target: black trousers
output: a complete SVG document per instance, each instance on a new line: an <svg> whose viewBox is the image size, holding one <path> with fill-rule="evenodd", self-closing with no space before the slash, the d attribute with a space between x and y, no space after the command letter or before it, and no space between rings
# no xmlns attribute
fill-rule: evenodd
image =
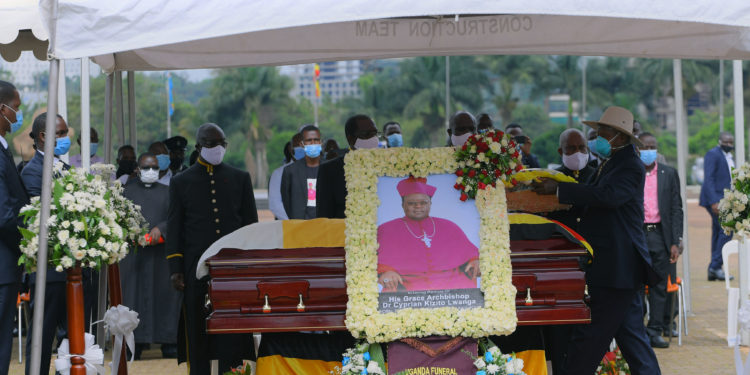
<svg viewBox="0 0 750 375"><path fill-rule="evenodd" d="M20 287L20 283L12 283L8 284L0 285L0 375L8 375L9 367L12 353L13 339L14 317L16 313L16 303Z"/></svg>
<svg viewBox="0 0 750 375"><path fill-rule="evenodd" d="M591 324L577 326L573 333L567 355L564 374L573 375L589 375L594 374L613 338L617 341L620 349L633 375L661 375L657 359L650 345L643 322L643 303L638 289L619 289L603 287L589 287L589 292L591 299L590 305L592 318Z"/></svg>
<svg viewBox="0 0 750 375"><path fill-rule="evenodd" d="M648 293L649 309L649 319L647 327L647 332L649 336L659 336L668 330L668 326L672 319L667 319L669 312L667 302L667 276L669 273L669 255L660 225L653 230L646 232L647 244L652 262L652 266L655 271L662 278L659 282L653 285L649 285ZM675 282L674 275L671 282Z"/></svg>
<svg viewBox="0 0 750 375"><path fill-rule="evenodd" d="M42 333L40 374L49 374L51 355L53 343L58 327L67 327L67 315L66 286L65 282L46 283ZM27 332L27 338L25 360L26 358L25 369L26 375L31 375L30 370L31 354L33 331L36 328L31 324ZM31 294L30 316L33 316L34 308L34 296ZM34 283L30 288L33 294L34 289Z"/></svg>

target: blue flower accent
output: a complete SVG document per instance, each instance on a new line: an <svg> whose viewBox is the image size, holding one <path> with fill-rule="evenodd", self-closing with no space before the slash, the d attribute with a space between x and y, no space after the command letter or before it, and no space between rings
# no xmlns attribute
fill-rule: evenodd
<svg viewBox="0 0 750 375"><path fill-rule="evenodd" d="M346 356L344 358L343 356L342 365L346 366L344 365L346 365L350 362L350 358Z"/></svg>
<svg viewBox="0 0 750 375"><path fill-rule="evenodd" d="M483 370L479 370L481 371L477 371L476 374L477 375L486 375L486 372Z"/></svg>
<svg viewBox="0 0 750 375"><path fill-rule="evenodd" d="M493 361L493 357L491 352L487 351L485 354L485 360L487 363L491 363Z"/></svg>
<svg viewBox="0 0 750 375"><path fill-rule="evenodd" d="M369 352L365 352L363 355L363 359L366 361L370 361L371 357Z"/></svg>
<svg viewBox="0 0 750 375"><path fill-rule="evenodd" d="M368 373L367 369L365 368L364 368L361 373L363 375L367 375Z"/></svg>

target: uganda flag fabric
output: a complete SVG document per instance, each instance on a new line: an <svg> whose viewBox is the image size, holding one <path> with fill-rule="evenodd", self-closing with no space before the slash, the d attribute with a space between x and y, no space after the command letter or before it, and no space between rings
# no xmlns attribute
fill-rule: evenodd
<svg viewBox="0 0 750 375"><path fill-rule="evenodd" d="M490 340L495 343L503 354L513 354L524 361L524 366L523 371L529 375L548 375L547 368L543 333L541 326L517 326L516 331L510 335L506 336L491 336Z"/></svg>
<svg viewBox="0 0 750 375"><path fill-rule="evenodd" d="M326 375L335 374L336 368L341 368L342 354L349 348L354 346L354 340L347 330L328 333L303 333L295 332L262 334L258 355L256 375Z"/></svg>

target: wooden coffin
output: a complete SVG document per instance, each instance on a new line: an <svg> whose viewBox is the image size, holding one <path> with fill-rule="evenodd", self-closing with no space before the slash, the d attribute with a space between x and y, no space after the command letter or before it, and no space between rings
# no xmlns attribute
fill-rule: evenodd
<svg viewBox="0 0 750 375"><path fill-rule="evenodd" d="M206 324L208 333L217 334L224 333L335 330L346 330L344 322L347 299L345 277L344 248L305 248L300 249L252 250L224 249L206 261L210 276L207 306L211 312ZM512 280L517 289L516 310L520 325L576 324L590 322L590 312L586 304L584 273L581 269L581 259L588 255L585 249L561 236L557 235L544 240L511 241Z"/></svg>

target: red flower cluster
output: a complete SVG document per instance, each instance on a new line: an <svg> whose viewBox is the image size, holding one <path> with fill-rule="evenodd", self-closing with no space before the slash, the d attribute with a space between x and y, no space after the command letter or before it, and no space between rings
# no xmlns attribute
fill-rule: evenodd
<svg viewBox="0 0 750 375"><path fill-rule="evenodd" d="M465 201L476 196L477 191L485 189L490 186L495 187L498 181L514 185L518 182L512 178L512 174L523 169L515 143L510 136L498 130L480 134L472 135L455 153L459 166L455 173L458 178L454 188L461 191L460 200Z"/></svg>

